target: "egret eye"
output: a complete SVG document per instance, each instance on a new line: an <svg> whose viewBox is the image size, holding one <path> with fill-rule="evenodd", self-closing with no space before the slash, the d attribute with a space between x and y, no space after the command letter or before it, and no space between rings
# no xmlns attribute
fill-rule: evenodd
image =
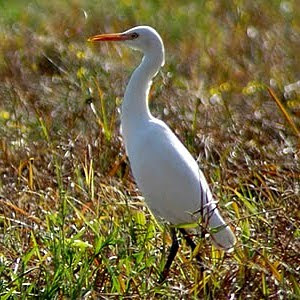
<svg viewBox="0 0 300 300"><path fill-rule="evenodd" d="M131 38L134 39L138 38L139 36L139 34L135 32L131 34Z"/></svg>

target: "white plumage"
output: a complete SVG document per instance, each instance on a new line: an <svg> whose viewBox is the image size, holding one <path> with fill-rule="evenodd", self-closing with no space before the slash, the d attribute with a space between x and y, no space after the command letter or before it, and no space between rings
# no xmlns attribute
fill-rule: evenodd
<svg viewBox="0 0 300 300"><path fill-rule="evenodd" d="M121 125L124 142L135 180L145 199L148 206L157 217L161 217L172 224L193 223L198 221L200 216L204 217L202 221L209 226L214 244L218 247L226 250L232 248L235 243L235 237L229 226L227 226L214 202L209 187L203 174L192 156L185 147L165 123L151 115L148 106L148 97L152 79L164 63L164 48L162 40L158 33L152 28L148 26L138 26L122 33L97 35L88 40L93 41L123 41L131 47L144 53L143 60L133 73L126 89L122 109Z"/></svg>

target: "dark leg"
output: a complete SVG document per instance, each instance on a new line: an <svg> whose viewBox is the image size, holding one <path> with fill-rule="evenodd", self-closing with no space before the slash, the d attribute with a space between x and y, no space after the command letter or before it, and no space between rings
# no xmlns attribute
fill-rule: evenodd
<svg viewBox="0 0 300 300"><path fill-rule="evenodd" d="M160 283L164 281L168 275L171 265L177 253L179 248L179 244L177 239L176 232L175 228L171 227L171 231L172 243L168 257L162 273L161 274L160 279Z"/></svg>
<svg viewBox="0 0 300 300"><path fill-rule="evenodd" d="M182 234L186 241L189 246L191 247L191 248L193 252L196 247L196 245L189 234L182 228L179 229L179 230ZM205 269L202 258L201 257L198 253L196 256L196 258L200 266L200 270L202 274L205 270ZM206 296L207 294L207 299L213 299L210 288L208 282L205 284Z"/></svg>
<svg viewBox="0 0 300 300"><path fill-rule="evenodd" d="M179 230L182 234L186 241L189 246L190 246L193 252L196 247L196 245L189 234L187 233L185 229L181 228ZM200 270L202 273L205 269L203 263L203 261L200 255L198 254L197 253L196 258L200 266Z"/></svg>

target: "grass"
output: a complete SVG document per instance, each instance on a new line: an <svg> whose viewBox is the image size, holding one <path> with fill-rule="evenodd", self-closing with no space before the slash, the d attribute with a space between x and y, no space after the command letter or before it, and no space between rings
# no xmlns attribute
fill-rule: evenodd
<svg viewBox="0 0 300 300"><path fill-rule="evenodd" d="M300 181L299 150L299 57L300 13L295 1L186 1L111 1L109 5L104 1L35 1L25 4L22 0L0 3L0 228L0 299L106 299L110 298L177 299L300 299L299 277L300 225L299 201ZM154 81L150 103L152 113L167 122L198 160L226 217L235 232L238 242L233 253L224 253L215 249L207 238L196 238L197 248L205 263L205 272L201 273L184 240L167 281L162 284L157 284L170 244L169 232L154 220L138 193L126 159L119 132L119 108L129 75L141 57L118 44L90 46L85 39L92 34L124 30L136 24L151 24L162 34L166 49L166 64Z"/></svg>

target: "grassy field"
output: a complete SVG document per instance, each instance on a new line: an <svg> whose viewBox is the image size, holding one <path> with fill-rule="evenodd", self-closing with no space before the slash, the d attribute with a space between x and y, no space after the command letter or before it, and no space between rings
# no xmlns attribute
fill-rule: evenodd
<svg viewBox="0 0 300 300"><path fill-rule="evenodd" d="M294 1L226 1L125 0L121 1L90 0L48 1L43 0L27 1L0 1L0 299L7 299L255 299L300 299L300 212L299 208L300 188L300 80L300 6ZM144 203L133 180L120 135L120 106L128 77L142 57L117 43L113 44L90 45L85 40L92 34L121 31L138 24L152 25L161 33L166 46L166 64L155 80L151 91L150 108L154 115L162 119L172 128L198 161L208 180L222 211L234 230L238 241L233 253L225 253L215 249L208 238L196 238L198 246L193 254L182 238L180 250L167 280L161 284L157 283L171 242L167 229L156 223ZM194 257L198 251L203 258L206 270L202 273Z"/></svg>

